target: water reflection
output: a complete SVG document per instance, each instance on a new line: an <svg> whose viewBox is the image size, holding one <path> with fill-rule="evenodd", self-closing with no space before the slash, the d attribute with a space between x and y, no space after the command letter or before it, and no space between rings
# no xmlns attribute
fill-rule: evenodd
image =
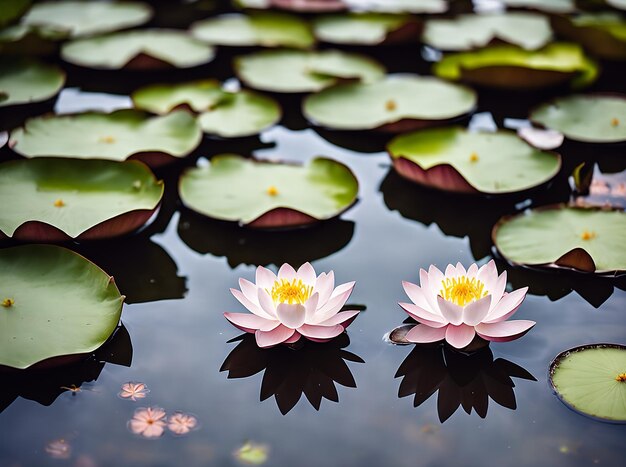
<svg viewBox="0 0 626 467"><path fill-rule="evenodd" d="M482 418L486 417L488 409L489 399L504 407L515 410L516 406L513 377L536 381L533 375L515 363L499 358L494 360L491 349L487 347L469 355L454 351L442 345L416 345L397 370L395 377L402 377L398 393L398 398L414 395L413 403L414 407L419 406L437 392L437 410L440 422L445 422L461 406L469 415L472 409Z"/></svg>
<svg viewBox="0 0 626 467"><path fill-rule="evenodd" d="M235 267L240 264L265 265L274 264L279 265L285 263L298 264L326 257L344 248L351 241L354 231L354 222L338 219L322 222L314 226L295 230L273 231L265 231L243 228L234 223L208 219L183 208L178 225L178 234L185 244L197 252L203 254L209 253L218 256L226 256L230 266Z"/></svg>
<svg viewBox="0 0 626 467"><path fill-rule="evenodd" d="M344 333L331 341L321 344L308 341L296 350L287 346L279 346L269 349L262 349L257 346L253 335L246 334L233 340L240 340L239 344L230 353L222 364L220 371L228 371L228 378L245 378L264 371L260 393L260 400L263 401L274 396L279 409L284 416L297 404L303 393L315 410L319 410L323 398L337 403L339 399L335 383L347 387L356 388L356 383L346 361L365 363L358 355L344 350L350 343L348 335Z"/></svg>
<svg viewBox="0 0 626 467"><path fill-rule="evenodd" d="M0 388L0 413L6 409L19 396L39 403L46 406L51 405L62 392L70 391L77 394L83 384L97 380L106 363L110 363L130 367L132 360L133 351L130 336L125 327L121 325L111 339L86 359L78 363L47 370L15 370L2 373L2 384Z"/></svg>

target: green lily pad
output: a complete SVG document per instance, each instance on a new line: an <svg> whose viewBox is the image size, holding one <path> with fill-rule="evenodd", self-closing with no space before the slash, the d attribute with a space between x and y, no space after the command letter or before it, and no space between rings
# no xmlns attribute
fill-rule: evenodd
<svg viewBox="0 0 626 467"><path fill-rule="evenodd" d="M343 80L357 80L365 82L371 82L381 79L385 72L382 66L368 57L334 50L330 50L311 52L291 50L269 50L235 58L235 69L238 76L247 86L256 89L282 93L299 93L319 91Z"/></svg>
<svg viewBox="0 0 626 467"><path fill-rule="evenodd" d="M402 42L412 38L417 41L419 27L410 15L405 14L399 15L379 13L348 13L322 16L315 19L313 23L314 33L318 40L329 43L338 44L375 45L385 42Z"/></svg>
<svg viewBox="0 0 626 467"><path fill-rule="evenodd" d="M0 214L0 237L6 236L25 241L56 241L110 238L128 233L142 226L157 209L163 194L163 183L158 181L145 165L136 161L120 162L97 160L39 158L11 161L0 164L0 198L5 201L5 206Z"/></svg>
<svg viewBox="0 0 626 467"><path fill-rule="evenodd" d="M22 19L22 24L26 25L52 27L58 30L66 30L74 37L93 35L129 28L143 24L150 20L152 16L152 9L144 3L127 1L117 2L80 1L64 0L60 1L48 1L35 4Z"/></svg>
<svg viewBox="0 0 626 467"><path fill-rule="evenodd" d="M424 43L441 50L450 51L459 51L470 50L486 46L496 40L521 47L528 50L538 49L549 43L552 37L552 31L549 20L544 16L539 14L522 12L508 12L510 13L487 14L469 14L461 15L454 19L431 19L426 21L425 27L422 39Z"/></svg>
<svg viewBox="0 0 626 467"><path fill-rule="evenodd" d="M612 95L594 94L586 95L573 95L557 99L541 106L531 112L530 119L535 122L562 133L570 140L593 143L613 143L626 141L626 96L616 94Z"/></svg>
<svg viewBox="0 0 626 467"><path fill-rule="evenodd" d="M227 46L252 46L275 47L281 46L306 49L314 45L315 40L308 23L296 16L284 13L268 12L260 12L247 15L243 14L227 14L194 23L191 27L191 32L193 36L200 40L211 44Z"/></svg>
<svg viewBox="0 0 626 467"><path fill-rule="evenodd" d="M418 183L449 191L472 193L502 194L523 191L545 183L558 174L561 166L561 158L559 154L539 150L527 144L514 133L507 131L500 131L492 133L472 132L460 127L445 127L432 129L401 135L392 140L388 147L395 168L400 175Z"/></svg>
<svg viewBox="0 0 626 467"><path fill-rule="evenodd" d="M439 62L434 65L433 71L439 77L455 81L460 80L480 85L510 89L533 89L560 85L570 82L573 87L581 87L591 84L598 76L598 68L595 62L586 57L580 45L568 43L552 43L539 50L530 51L511 45L491 46L475 51L447 55Z"/></svg>
<svg viewBox="0 0 626 467"><path fill-rule="evenodd" d="M31 4L31 0L11 0L3 3L2 8L0 11L0 28L18 19L27 11Z"/></svg>
<svg viewBox="0 0 626 467"><path fill-rule="evenodd" d="M595 13L587 13L572 17L563 15L552 17L552 23L555 30L560 36L581 43L592 55L611 60L621 60L626 59L626 20L623 15L611 12Z"/></svg>
<svg viewBox="0 0 626 467"><path fill-rule="evenodd" d="M623 247L624 233L626 229L626 213L622 211L594 208L574 207L562 205L531 210L516 216L503 218L495 226L492 233L493 242L503 257L511 263L532 266L551 268L567 268L579 271L612 274L626 270L626 251Z"/></svg>
<svg viewBox="0 0 626 467"><path fill-rule="evenodd" d="M303 114L317 125L340 130L355 130L378 129L383 131L398 132L438 124L465 115L474 110L477 100L476 93L471 89L432 77L423 77L415 75L405 74L401 75L389 75L383 80L368 84L354 83L341 84L307 97L303 104Z"/></svg>
<svg viewBox="0 0 626 467"><path fill-rule="evenodd" d="M0 30L0 53L3 55L12 55L22 57L26 55L44 56L56 54L59 48L59 41L66 39L68 35L66 32L45 27L31 26L21 24L17 24L6 27Z"/></svg>
<svg viewBox="0 0 626 467"><path fill-rule="evenodd" d="M16 152L26 157L64 157L86 159L104 159L122 161L129 158L141 160L153 168L189 155L201 142L202 133L193 116L184 111L178 111L162 117L152 117L141 111L125 109L109 113L92 112L70 115L47 115L27 120L24 127L14 130L11 134L9 145Z"/></svg>
<svg viewBox="0 0 626 467"><path fill-rule="evenodd" d="M205 64L213 60L215 53L215 48L193 38L183 31L163 29L144 29L110 34L96 37L76 40L67 43L62 47L61 56L66 62L85 67L99 69L136 69L189 68Z"/></svg>
<svg viewBox="0 0 626 467"><path fill-rule="evenodd" d="M0 365L21 369L27 368L48 359L92 352L106 342L118 326L122 308L123 299L111 277L91 262L68 249L49 245L27 245L0 250L0 312L3 324L0 328Z"/></svg>
<svg viewBox="0 0 626 467"><path fill-rule="evenodd" d="M575 0L503 0L503 3L509 8L516 8L536 10L551 13L569 13L576 10Z"/></svg>
<svg viewBox="0 0 626 467"><path fill-rule="evenodd" d="M0 61L0 107L31 103L44 101L53 97L60 91L65 82L65 73L58 67L27 59L5 59Z"/></svg>
<svg viewBox="0 0 626 467"><path fill-rule="evenodd" d="M575 411L602 421L617 422L626 422L626 346L611 344L594 344L577 347L560 353L552 362L550 366L550 383L560 400Z"/></svg>
<svg viewBox="0 0 626 467"><path fill-rule="evenodd" d="M308 224L338 216L355 202L358 194L358 183L352 172L344 165L331 159L317 158L305 166L249 160L237 155L225 154L212 157L209 167L193 168L184 173L179 184L179 192L183 204L194 211L212 218L229 221L236 221L243 225L262 228L290 227Z"/></svg>
<svg viewBox="0 0 626 467"><path fill-rule="evenodd" d="M223 89L220 83L214 80L204 80L180 84L166 85L153 85L137 90L132 96L135 107L160 114L167 113L176 108L183 107L188 108L199 114L198 121L202 129L206 133L228 138L254 135L277 123L281 117L281 107L274 99L252 91L242 90L235 92L229 92Z"/></svg>
<svg viewBox="0 0 626 467"><path fill-rule="evenodd" d="M343 0L349 9L356 11L372 12L395 13L433 14L446 12L448 9L448 1L444 0Z"/></svg>

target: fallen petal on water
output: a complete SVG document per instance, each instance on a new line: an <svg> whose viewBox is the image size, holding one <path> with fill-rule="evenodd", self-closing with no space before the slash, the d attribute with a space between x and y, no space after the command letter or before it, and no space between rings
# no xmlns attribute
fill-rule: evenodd
<svg viewBox="0 0 626 467"><path fill-rule="evenodd" d="M145 398L149 392L148 386L144 383L138 382L128 382L121 385L121 390L118 394L119 397L123 399L129 399L134 401Z"/></svg>
<svg viewBox="0 0 626 467"><path fill-rule="evenodd" d="M538 149L548 150L557 148L562 145L564 138L563 134L554 130L545 130L532 127L526 127L518 129L518 135L527 142Z"/></svg>

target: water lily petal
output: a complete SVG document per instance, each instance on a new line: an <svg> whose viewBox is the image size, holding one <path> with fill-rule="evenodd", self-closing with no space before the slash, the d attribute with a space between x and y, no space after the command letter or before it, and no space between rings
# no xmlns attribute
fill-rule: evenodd
<svg viewBox="0 0 626 467"><path fill-rule="evenodd" d="M411 301L423 309L430 310L430 307L424 292L421 287L417 285L407 281L403 281L402 285L405 292Z"/></svg>
<svg viewBox="0 0 626 467"><path fill-rule="evenodd" d="M263 318L270 319L274 319L274 317L265 311L258 305L253 303L245 297L243 293L239 290L231 288L230 290L234 297L247 309L254 314Z"/></svg>
<svg viewBox="0 0 626 467"><path fill-rule="evenodd" d="M306 311L305 316L305 322L311 322L315 315L318 307L319 299L319 293L315 293L305 302L304 306Z"/></svg>
<svg viewBox="0 0 626 467"><path fill-rule="evenodd" d="M447 325L448 321L443 318L442 316L434 314L418 306L413 304L403 303L399 303L400 307L402 307L412 318L421 323L431 327L439 328Z"/></svg>
<svg viewBox="0 0 626 467"><path fill-rule="evenodd" d="M498 278L495 283L492 290L488 290L488 292L492 297L490 309L490 313L494 309L502 297L505 291L507 279L507 272L503 271Z"/></svg>
<svg viewBox="0 0 626 467"><path fill-rule="evenodd" d="M339 324L344 325L344 328L348 326L343 324L355 317L361 311L357 310L349 310L340 312L328 319L318 324L321 326L334 326Z"/></svg>
<svg viewBox="0 0 626 467"><path fill-rule="evenodd" d="M467 305L463 310L463 314L462 318L464 323L470 326L474 326L483 321L483 320L487 315L489 311L492 297L488 295Z"/></svg>
<svg viewBox="0 0 626 467"><path fill-rule="evenodd" d="M503 295L499 302L491 311L483 321L486 323L494 323L504 321L515 313L524 299L528 290L528 287L524 287Z"/></svg>
<svg viewBox="0 0 626 467"><path fill-rule="evenodd" d="M303 336L299 333L297 332L293 332L295 333L288 339L283 342L283 343L288 344L292 344L298 341Z"/></svg>
<svg viewBox="0 0 626 467"><path fill-rule="evenodd" d="M297 275L295 269L290 265L286 263L280 267L280 268L278 272L278 279L284 279L290 281L294 279L296 279Z"/></svg>
<svg viewBox="0 0 626 467"><path fill-rule="evenodd" d="M294 329L290 329L283 325L279 325L279 326L272 330L266 332L258 330L255 333L255 337L258 347L264 348L271 347L284 342L290 339L294 335L295 331Z"/></svg>
<svg viewBox="0 0 626 467"><path fill-rule="evenodd" d="M311 324L317 324L329 318L338 312L342 308L352 292L355 282L350 282L339 285L335 290L326 304L319 308L316 313Z"/></svg>
<svg viewBox="0 0 626 467"><path fill-rule="evenodd" d="M468 269L466 274L468 278L475 278L478 271L478 267L476 263L472 263Z"/></svg>
<svg viewBox="0 0 626 467"><path fill-rule="evenodd" d="M257 286L251 282L243 278L239 278L239 284L240 288L245 297L251 302L256 305L259 305L258 301L258 297Z"/></svg>
<svg viewBox="0 0 626 467"><path fill-rule="evenodd" d="M437 303L442 316L448 322L454 325L460 325L463 321L463 308L453 303L446 300L442 296L437 296Z"/></svg>
<svg viewBox="0 0 626 467"><path fill-rule="evenodd" d="M334 289L334 272L330 271L329 273L321 273L318 277L315 284L313 292L315 293L319 293L319 306L323 305L329 300Z"/></svg>
<svg viewBox="0 0 626 467"><path fill-rule="evenodd" d="M255 280L258 287L266 289L271 289L274 283L277 279L276 275L270 270L262 266L258 266L256 270L256 276Z"/></svg>
<svg viewBox="0 0 626 467"><path fill-rule="evenodd" d="M301 326L305 323L306 309L304 305L300 304L294 304L280 303L276 308L276 313L278 318L284 326L293 329L299 328Z"/></svg>
<svg viewBox="0 0 626 467"><path fill-rule="evenodd" d="M316 282L316 274L314 269L310 263L307 262L300 266L300 267L297 271L297 277L303 281L307 285L314 286Z"/></svg>
<svg viewBox="0 0 626 467"><path fill-rule="evenodd" d="M451 264L448 264L445 270L445 277L448 278L453 278L457 276L457 271L455 266Z"/></svg>
<svg viewBox="0 0 626 467"><path fill-rule="evenodd" d="M526 320L516 320L512 321L504 321L493 323L481 323L475 327L477 334L483 339L495 342L507 342L518 338L522 336L536 324L534 321Z"/></svg>
<svg viewBox="0 0 626 467"><path fill-rule="evenodd" d="M437 302L436 298L438 294L441 281L431 283L429 272L427 272L423 269L420 269L420 286L423 292L425 297L429 304L431 310L438 310ZM436 267L432 266L429 269L432 274L435 281L437 281L437 277L443 278L443 274Z"/></svg>
<svg viewBox="0 0 626 467"><path fill-rule="evenodd" d="M496 282L498 278L498 274L496 266L494 260L490 260L487 264L483 265L479 270L476 277L479 280L485 284L485 288L490 292L495 286Z"/></svg>
<svg viewBox="0 0 626 467"><path fill-rule="evenodd" d="M426 325L420 324L417 325L407 332L406 337L409 342L416 343L427 343L436 342L444 339L446 332L446 327L438 328L433 328Z"/></svg>
<svg viewBox="0 0 626 467"><path fill-rule="evenodd" d="M269 294L266 290L259 288L258 291L258 300L261 308L270 318L275 319L276 317L276 309L273 301Z"/></svg>
<svg viewBox="0 0 626 467"><path fill-rule="evenodd" d="M467 274L467 272L463 265L459 262L457 262L456 267L456 272L457 276L466 276Z"/></svg>
<svg viewBox="0 0 626 467"><path fill-rule="evenodd" d="M256 330L269 331L277 327L281 323L277 320L269 320L253 314L243 313L234 313L226 312L224 314L225 318L242 331L250 333L254 333Z"/></svg>
<svg viewBox="0 0 626 467"><path fill-rule="evenodd" d="M163 434L164 430L164 425L155 423L151 424L149 424L146 428L141 434L143 436L148 438L159 437Z"/></svg>
<svg viewBox="0 0 626 467"><path fill-rule="evenodd" d="M457 349L461 349L469 345L474 338L476 333L474 327L462 324L458 326L449 325L446 330L445 338L448 343Z"/></svg>
<svg viewBox="0 0 626 467"><path fill-rule="evenodd" d="M300 332L303 336L316 339L330 339L335 337L342 333L344 330L343 326L339 325L332 326L310 325L306 324L298 328L298 332Z"/></svg>

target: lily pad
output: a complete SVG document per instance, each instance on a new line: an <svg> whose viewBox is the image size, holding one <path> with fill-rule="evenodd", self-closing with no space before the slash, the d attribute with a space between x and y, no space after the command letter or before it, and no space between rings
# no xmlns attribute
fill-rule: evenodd
<svg viewBox="0 0 626 467"><path fill-rule="evenodd" d="M420 131L399 136L392 140L388 148L396 169L400 175L418 183L449 191L469 193L503 194L524 191L547 182L557 175L561 166L561 158L559 154L539 150L522 141L515 133L507 131L489 132L471 132L459 127L447 127Z"/></svg>
<svg viewBox="0 0 626 467"><path fill-rule="evenodd" d="M626 423L626 346L611 344L595 344L577 347L561 353L553 360L550 366L550 382L553 389L561 401L574 410L581 413L602 421Z"/></svg>
<svg viewBox="0 0 626 467"><path fill-rule="evenodd" d="M66 31L74 37L94 35L129 28L143 24L150 20L153 13L151 8L144 3L127 1L121 2L79 1L64 0L60 1L48 1L35 4L22 19L22 25L43 26Z"/></svg>
<svg viewBox="0 0 626 467"><path fill-rule="evenodd" d="M58 42L67 38L68 34L66 32L45 27L31 26L21 24L17 24L6 27L0 30L0 53L3 55L12 55L22 57L26 55L44 56L56 54L59 48Z"/></svg>
<svg viewBox="0 0 626 467"><path fill-rule="evenodd" d="M344 165L331 159L317 158L305 166L249 160L237 155L223 154L212 158L209 166L191 169L184 173L180 180L179 191L182 202L186 207L211 218L237 222L250 227L267 228L290 227L309 224L336 217L357 201L358 183L352 172Z"/></svg>
<svg viewBox="0 0 626 467"><path fill-rule="evenodd" d="M132 96L134 104L138 108L161 114L165 114L176 108L187 108L199 114L198 121L202 129L206 133L228 138L254 135L277 123L281 117L281 107L274 99L252 91L242 90L235 92L230 92L223 89L220 83L214 80L204 80L180 84L152 85L136 91Z"/></svg>
<svg viewBox="0 0 626 467"><path fill-rule="evenodd" d="M315 19L313 23L314 33L318 40L329 43L338 44L365 45L375 45L383 43L393 43L402 42L413 39L417 42L419 28L418 24L410 15L404 14L400 15L379 13L348 13L322 16Z"/></svg>
<svg viewBox="0 0 626 467"><path fill-rule="evenodd" d="M624 233L626 229L626 213L622 211L594 208L588 208L560 205L531 210L516 216L502 218L493 229L492 236L493 242L500 253L507 261L516 264L549 268L565 268L577 271L610 275L626 270L626 251L623 247Z"/></svg>
<svg viewBox="0 0 626 467"><path fill-rule="evenodd" d="M512 45L491 46L475 51L447 55L439 62L434 65L433 71L439 77L455 81L462 81L485 86L509 89L534 89L560 85L570 82L573 87L581 87L591 84L599 74L597 64L587 57L579 45L568 43L552 43L539 50L529 51Z"/></svg>
<svg viewBox="0 0 626 467"><path fill-rule="evenodd" d="M60 91L65 82L65 73L58 67L27 59L5 59L0 62L0 107L31 103L44 101L53 97Z"/></svg>
<svg viewBox="0 0 626 467"><path fill-rule="evenodd" d="M586 95L573 95L557 99L541 106L531 112L531 120L562 133L571 140L592 143L613 143L626 141L626 95L612 94L588 94Z"/></svg>
<svg viewBox="0 0 626 467"><path fill-rule="evenodd" d="M621 60L626 59L626 19L620 14L608 12L594 14L588 13L579 15L575 17L564 16L554 16L551 20L556 32L567 39L581 43L592 54L599 57L612 60Z"/></svg>
<svg viewBox="0 0 626 467"><path fill-rule="evenodd" d="M536 10L551 13L569 13L576 10L575 0L503 0L503 3L509 8L516 8Z"/></svg>
<svg viewBox="0 0 626 467"><path fill-rule="evenodd" d="M0 11L0 28L18 19L27 11L31 4L31 0L11 0L4 3L2 8Z"/></svg>
<svg viewBox="0 0 626 467"><path fill-rule="evenodd" d="M453 19L431 19L426 21L424 32L422 39L424 43L441 50L450 51L459 51L470 50L486 46L495 41L500 41L530 50L538 49L549 43L552 37L552 31L549 20L544 16L539 14L522 12L508 12L510 13L487 14L469 14L461 15Z"/></svg>
<svg viewBox="0 0 626 467"><path fill-rule="evenodd" d="M432 77L424 77L406 74L407 75L390 75L380 81L365 84L357 83L348 83L338 85L307 97L303 104L303 112L305 116L319 126L341 130L358 130L377 129L383 131L398 132L439 124L466 115L475 109L477 99L476 93L471 89Z"/></svg>
<svg viewBox="0 0 626 467"><path fill-rule="evenodd" d="M49 245L27 245L0 250L0 309L3 324L0 328L0 365L21 369L25 369L45 360L65 356L90 353L104 344L117 328L121 313L123 300L112 278L98 267L81 256L67 249Z"/></svg>
<svg viewBox="0 0 626 467"><path fill-rule="evenodd" d="M189 155L199 144L202 138L202 133L193 116L184 111L178 111L162 117L152 117L141 111L125 109L110 113L90 112L71 115L48 115L27 120L24 127L14 130L11 134L9 145L16 152L26 157L64 157L86 159L104 159L122 161L129 158L141 160L153 168Z"/></svg>
<svg viewBox="0 0 626 467"><path fill-rule="evenodd" d="M291 50L269 50L235 58L235 67L238 77L248 86L256 89L282 93L302 93L319 91L343 80L354 80L366 82L371 82L381 79L385 72L382 66L368 57L334 50L330 50L311 52Z"/></svg>
<svg viewBox="0 0 626 467"><path fill-rule="evenodd" d="M296 16L284 13L268 12L260 12L247 15L243 14L227 14L194 23L191 27L191 32L193 36L200 40L211 44L227 46L252 46L275 47L281 46L306 49L314 45L315 39L308 23Z"/></svg>
<svg viewBox="0 0 626 467"><path fill-rule="evenodd" d="M75 40L64 44L61 51L62 58L69 63L89 68L102 69L131 69L135 70L173 68L188 68L203 65L213 60L215 51L213 47L193 38L183 31L163 29L143 29Z"/></svg>
<svg viewBox="0 0 626 467"><path fill-rule="evenodd" d="M275 8L298 12L323 12L344 10L346 6L343 0L234 0L235 4L243 8L260 9L266 9Z"/></svg>
<svg viewBox="0 0 626 467"><path fill-rule="evenodd" d="M0 198L5 201L5 206L0 214L0 237L6 236L25 241L56 241L110 238L128 233L138 228L146 222L158 207L163 194L163 183L158 181L146 166L136 161L120 162L96 160L39 158L11 161L0 164Z"/></svg>

